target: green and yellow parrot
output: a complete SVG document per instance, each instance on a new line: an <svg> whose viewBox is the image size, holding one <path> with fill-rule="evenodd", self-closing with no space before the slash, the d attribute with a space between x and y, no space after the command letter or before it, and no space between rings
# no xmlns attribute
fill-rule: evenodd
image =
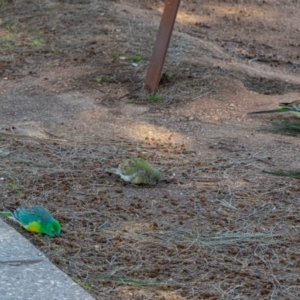
<svg viewBox="0 0 300 300"><path fill-rule="evenodd" d="M269 110L266 110L251 112L247 114L252 114L269 113L287 112L289 112L293 113L298 117L300 117L300 100L298 100L288 103L280 103L279 105L281 108Z"/></svg>
<svg viewBox="0 0 300 300"><path fill-rule="evenodd" d="M120 176L124 180L131 183L136 184L147 184L154 185L158 183L162 178L162 174L156 169L151 166L147 161L142 158L131 158L126 160L120 164L118 168L109 168L104 171L116 174Z"/></svg>
<svg viewBox="0 0 300 300"><path fill-rule="evenodd" d="M49 211L44 207L40 205L36 205L29 208L17 208L7 207L8 212L0 212L0 215L5 215L3 216L11 217L18 221L20 225L30 232L38 233L42 233L52 237L58 236L61 232L61 225L57 220L53 218Z"/></svg>

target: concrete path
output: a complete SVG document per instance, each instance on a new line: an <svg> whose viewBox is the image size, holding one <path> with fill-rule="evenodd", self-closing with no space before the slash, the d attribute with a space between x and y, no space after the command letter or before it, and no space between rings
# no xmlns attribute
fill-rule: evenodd
<svg viewBox="0 0 300 300"><path fill-rule="evenodd" d="M94 298L87 293L64 273L55 266L40 252L21 235L5 223L0 218L0 300L50 300L54 299L61 300L93 300Z"/></svg>

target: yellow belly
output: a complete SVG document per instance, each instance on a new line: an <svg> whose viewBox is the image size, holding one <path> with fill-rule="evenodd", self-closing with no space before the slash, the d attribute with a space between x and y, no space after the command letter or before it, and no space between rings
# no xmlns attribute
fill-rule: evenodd
<svg viewBox="0 0 300 300"><path fill-rule="evenodd" d="M28 225L23 227L30 232L38 233L41 232L40 227L40 223L38 222L33 222L31 223Z"/></svg>

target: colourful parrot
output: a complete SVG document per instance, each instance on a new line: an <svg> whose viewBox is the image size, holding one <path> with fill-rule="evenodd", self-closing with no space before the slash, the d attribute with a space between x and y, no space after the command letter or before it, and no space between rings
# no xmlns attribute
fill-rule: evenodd
<svg viewBox="0 0 300 300"><path fill-rule="evenodd" d="M162 178L162 174L156 169L149 165L147 161L142 158L131 158L126 160L120 164L118 168L111 168L104 170L107 172L116 174L120 176L124 180L131 183L136 184L147 184L154 185L158 183Z"/></svg>
<svg viewBox="0 0 300 300"><path fill-rule="evenodd" d="M29 208L17 208L17 209L9 207L5 208L9 211L5 212L0 212L0 215L5 215L3 216L11 217L18 221L20 225L24 227L27 231L37 233L43 233L51 237L58 236L61 232L61 225L57 220L53 218L49 211L44 207L40 205L36 205Z"/></svg>
<svg viewBox="0 0 300 300"><path fill-rule="evenodd" d="M300 100L299 100L288 103L280 103L279 105L281 108L270 110L266 110L251 112L247 114L252 114L269 113L286 112L290 112L294 113L297 117L300 117Z"/></svg>

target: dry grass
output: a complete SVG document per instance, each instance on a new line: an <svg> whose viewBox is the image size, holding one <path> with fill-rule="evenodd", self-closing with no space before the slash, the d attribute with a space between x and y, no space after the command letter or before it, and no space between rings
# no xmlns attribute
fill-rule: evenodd
<svg viewBox="0 0 300 300"><path fill-rule="evenodd" d="M162 183L156 187L138 187L123 183L115 177L102 172L105 167L116 164L122 156L137 156L138 152L127 151L137 142L96 139L87 143L47 138L35 138L17 135L3 130L0 137L2 158L0 163L3 205L30 206L38 203L46 206L63 225L63 234L57 238L29 234L20 228L15 227L29 239L59 267L96 297L112 297L126 299L142 297L165 297L205 299L258 299L269 299L270 293L274 298L297 299L300 293L298 274L300 263L298 249L299 207L282 200L287 188L281 179L268 181L265 177L263 183L258 179L249 185L241 177L249 177L249 173L257 171L252 157L243 156L237 161L227 155L227 159L211 155L209 160L192 155L193 151L185 150L179 153L177 145L167 153L162 151L162 145L156 145L156 157L149 154L145 157L166 174L176 173L176 181L170 184ZM200 176L216 178L216 174L225 179L218 182L200 183L191 179ZM139 150L150 154L149 147L153 150L153 145L139 142ZM189 165L182 163L178 166L178 158L189 155ZM211 165L218 162L218 169L214 170ZM248 176L243 172L248 164ZM231 168L230 179L226 175ZM119 154L114 154L116 147Z"/></svg>

